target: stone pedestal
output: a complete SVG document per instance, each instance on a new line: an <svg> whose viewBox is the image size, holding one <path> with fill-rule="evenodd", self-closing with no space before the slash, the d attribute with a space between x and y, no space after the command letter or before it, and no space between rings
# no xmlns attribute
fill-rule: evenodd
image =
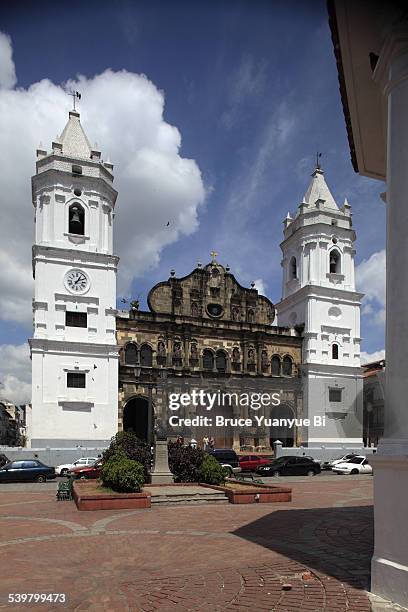
<svg viewBox="0 0 408 612"><path fill-rule="evenodd" d="M153 470L151 474L151 484L168 484L173 483L173 475L169 469L168 460L168 445L167 440L157 440L155 444L155 457L154 466Z"/></svg>

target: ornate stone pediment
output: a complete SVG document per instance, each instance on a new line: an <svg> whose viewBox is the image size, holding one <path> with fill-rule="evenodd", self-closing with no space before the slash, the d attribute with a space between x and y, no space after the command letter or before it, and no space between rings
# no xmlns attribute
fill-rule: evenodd
<svg viewBox="0 0 408 612"><path fill-rule="evenodd" d="M264 296L258 294L257 289L242 287L228 269L226 269L213 258L212 262L203 267L197 267L188 276L177 278L173 272L169 280L156 284L150 291L148 297L148 304L151 312L161 314L172 314L194 318L199 317L216 320L230 320L236 322L267 325L273 323L275 315L275 308L272 302Z"/></svg>

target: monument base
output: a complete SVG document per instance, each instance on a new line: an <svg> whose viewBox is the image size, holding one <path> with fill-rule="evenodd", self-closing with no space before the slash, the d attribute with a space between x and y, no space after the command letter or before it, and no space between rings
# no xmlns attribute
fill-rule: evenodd
<svg viewBox="0 0 408 612"><path fill-rule="evenodd" d="M168 464L168 445L167 440L157 440L155 444L155 455L154 468L151 474L151 484L168 484L173 483L173 475L170 470Z"/></svg>
<svg viewBox="0 0 408 612"><path fill-rule="evenodd" d="M173 481L174 482L172 473L170 471L168 472L163 472L161 473L157 472L153 472L151 475L151 484L173 484Z"/></svg>

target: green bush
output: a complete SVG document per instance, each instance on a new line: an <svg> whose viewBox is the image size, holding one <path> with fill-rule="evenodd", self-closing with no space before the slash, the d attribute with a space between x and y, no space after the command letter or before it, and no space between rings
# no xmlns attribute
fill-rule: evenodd
<svg viewBox="0 0 408 612"><path fill-rule="evenodd" d="M227 470L218 463L214 456L206 455L203 460L201 467L201 476L200 480L205 483L210 484L218 485L223 483L227 475Z"/></svg>
<svg viewBox="0 0 408 612"><path fill-rule="evenodd" d="M114 454L103 464L101 472L101 478L104 486L108 487L117 492L140 492L145 481L144 474L144 469L142 464L136 461L127 458L123 451L119 451Z"/></svg>
<svg viewBox="0 0 408 612"><path fill-rule="evenodd" d="M104 463L118 452L124 453L127 458L138 462L143 465L144 473L144 481L147 482L151 466L151 450L148 444L137 437L133 431L120 431L111 440L110 446L103 452L103 461Z"/></svg>
<svg viewBox="0 0 408 612"><path fill-rule="evenodd" d="M189 446L183 446L177 443L168 442L168 453L169 467L174 476L174 482L199 482L201 478L201 467L204 456L203 450L197 448L193 448Z"/></svg>

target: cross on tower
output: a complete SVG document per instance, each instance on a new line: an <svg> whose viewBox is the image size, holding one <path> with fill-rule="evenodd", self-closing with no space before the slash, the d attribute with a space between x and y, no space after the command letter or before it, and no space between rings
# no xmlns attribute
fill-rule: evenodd
<svg viewBox="0 0 408 612"><path fill-rule="evenodd" d="M72 90L71 92L67 92L67 96L68 95L73 97L73 102L74 110L76 110L75 103L77 98L79 101L81 98L81 93L77 92L79 91Z"/></svg>
<svg viewBox="0 0 408 612"><path fill-rule="evenodd" d="M212 263L216 263L216 258L218 255L218 254L214 249L210 254L212 258Z"/></svg>

